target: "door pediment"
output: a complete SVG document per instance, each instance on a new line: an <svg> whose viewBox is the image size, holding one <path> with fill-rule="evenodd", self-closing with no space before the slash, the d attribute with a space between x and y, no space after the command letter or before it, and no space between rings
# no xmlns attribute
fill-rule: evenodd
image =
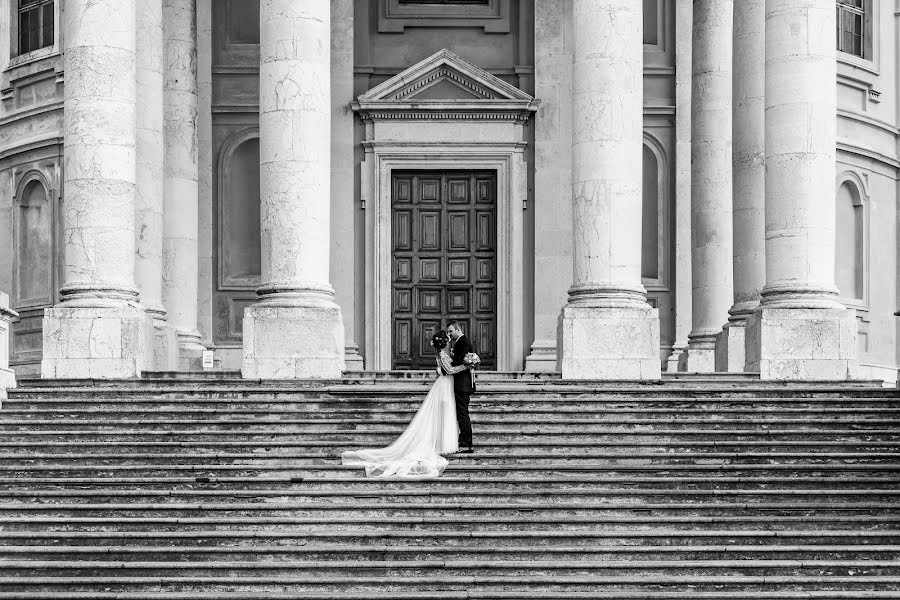
<svg viewBox="0 0 900 600"><path fill-rule="evenodd" d="M386 118L410 118L410 113L422 117L422 112L489 113L507 114L523 120L536 110L538 102L532 96L491 74L467 62L445 48L361 95L351 107L365 118L375 119Z"/></svg>

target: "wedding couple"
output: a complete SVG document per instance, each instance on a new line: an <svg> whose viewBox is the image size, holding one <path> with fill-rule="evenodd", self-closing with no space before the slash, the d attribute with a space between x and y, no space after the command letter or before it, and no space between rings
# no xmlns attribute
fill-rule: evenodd
<svg viewBox="0 0 900 600"><path fill-rule="evenodd" d="M438 477L444 470L449 462L441 455L459 452L473 453L471 424L469 413L469 401L474 388L471 370L473 361L477 364L477 356L472 354L472 347L457 321L451 321L445 331L440 331L432 337L432 345L438 352L436 361L438 377L406 430L389 447L343 452L342 464L365 468L367 476L390 477Z"/></svg>

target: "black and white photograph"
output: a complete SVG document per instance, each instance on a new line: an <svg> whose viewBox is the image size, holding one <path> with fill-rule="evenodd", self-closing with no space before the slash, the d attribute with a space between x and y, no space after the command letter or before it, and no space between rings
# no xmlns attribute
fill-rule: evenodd
<svg viewBox="0 0 900 600"><path fill-rule="evenodd" d="M900 0L0 0L0 600L900 600Z"/></svg>

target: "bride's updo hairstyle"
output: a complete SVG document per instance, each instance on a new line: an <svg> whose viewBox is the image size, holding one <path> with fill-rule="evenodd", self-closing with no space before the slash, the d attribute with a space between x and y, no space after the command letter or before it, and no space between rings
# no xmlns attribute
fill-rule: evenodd
<svg viewBox="0 0 900 600"><path fill-rule="evenodd" d="M440 350L446 347L448 343L449 339L448 335L445 331L441 330L436 333L431 340L431 344L435 349Z"/></svg>

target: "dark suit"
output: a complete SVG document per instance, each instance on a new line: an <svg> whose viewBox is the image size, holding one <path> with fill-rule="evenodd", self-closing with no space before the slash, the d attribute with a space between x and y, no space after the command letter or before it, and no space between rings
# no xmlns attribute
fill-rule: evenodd
<svg viewBox="0 0 900 600"><path fill-rule="evenodd" d="M474 389L471 370L467 369L453 375L454 379L454 391L456 407L456 412L459 428L459 444L460 448L472 446L472 431L469 413L469 401ZM456 340L451 353L451 366L458 366L463 365L466 354L472 352L472 347L464 334Z"/></svg>

